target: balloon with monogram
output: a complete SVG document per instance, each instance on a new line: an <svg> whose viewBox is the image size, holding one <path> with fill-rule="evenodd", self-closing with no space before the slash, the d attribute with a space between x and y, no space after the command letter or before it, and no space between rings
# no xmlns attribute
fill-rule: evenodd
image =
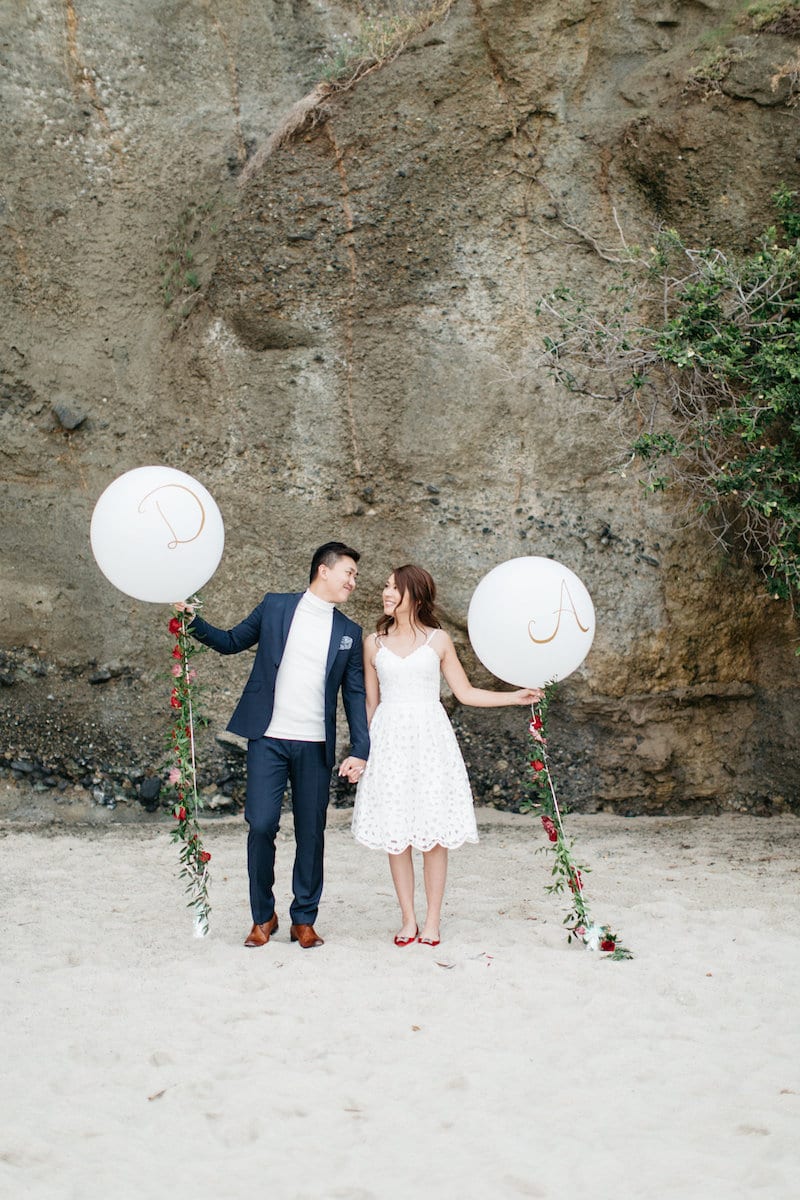
<svg viewBox="0 0 800 1200"><path fill-rule="evenodd" d="M192 597L194 609L201 603L195 593L214 575L224 550L224 525L218 506L207 489L194 477L168 466L152 465L131 469L110 482L96 502L91 520L90 543L98 567L109 582L127 596L146 603L171 604ZM171 731L170 736L174 764L167 775L167 784L174 794L172 839L180 845L180 876L185 879L189 907L194 910L196 937L208 933L210 906L208 894L210 853L204 849L198 817L202 805L197 786L195 727L198 716L196 693L197 672L190 659L203 650L189 635L186 609L174 608L168 627L173 640L170 668L172 683L170 694Z"/></svg>
<svg viewBox="0 0 800 1200"><path fill-rule="evenodd" d="M566 836L548 753L547 715L557 684L576 671L588 656L595 635L595 610L588 588L570 568L547 557L524 556L497 565L478 582L468 609L468 630L473 649L484 666L496 676L514 686L544 689L542 700L532 706L527 732L529 794L520 809L538 814L554 858L552 881L546 891L568 895L570 906L565 921L569 941L576 939L592 950L601 950L617 960L633 957L610 926L595 923L590 916L583 877L588 868L573 859L571 842Z"/></svg>
<svg viewBox="0 0 800 1200"><path fill-rule="evenodd" d="M224 527L219 509L207 489L190 475L170 467L160 465L139 467L126 472L107 486L95 505L90 528L91 547L100 570L115 587L135 599L155 603L170 603L196 593L214 574L224 550Z"/></svg>
<svg viewBox="0 0 800 1200"><path fill-rule="evenodd" d="M560 563L545 557L531 556L509 560L493 568L476 586L468 611L469 636L477 657L495 675L514 686L537 687L564 679L579 667L589 653L595 633L595 611L588 590L575 573Z"/></svg>

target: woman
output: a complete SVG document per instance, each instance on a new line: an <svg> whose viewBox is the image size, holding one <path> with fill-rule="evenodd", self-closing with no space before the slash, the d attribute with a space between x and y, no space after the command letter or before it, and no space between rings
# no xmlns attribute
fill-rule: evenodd
<svg viewBox="0 0 800 1200"><path fill-rule="evenodd" d="M429 573L416 565L404 565L391 572L383 592L383 615L377 623L377 632L364 640L364 663L371 752L358 784L353 821L353 837L367 847L386 850L403 921L393 943L404 947L415 941L434 947L440 942L440 914L446 878L448 850L478 839L469 778L452 728L439 699L440 670L456 698L462 703L480 708L531 704L542 696L538 689L497 692L472 687L458 658L452 640L442 628L435 611L435 584ZM422 851L427 910L421 931L415 915L412 846Z"/></svg>

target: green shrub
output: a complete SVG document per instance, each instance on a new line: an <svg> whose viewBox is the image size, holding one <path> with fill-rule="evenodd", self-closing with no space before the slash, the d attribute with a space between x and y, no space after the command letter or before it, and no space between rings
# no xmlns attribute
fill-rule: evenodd
<svg viewBox="0 0 800 1200"><path fill-rule="evenodd" d="M733 257L716 248L688 249L674 230L662 231L647 253L629 252L620 264L620 277L613 283L612 302L599 314L563 291L542 300L540 310L556 318L559 333L545 341L547 355L555 375L571 389L597 395L598 377L610 385L604 398L633 402L640 411L643 429L630 446L631 461L641 464L644 484L651 492L679 484L693 499L696 511L728 550L738 548L758 565L774 598L800 598L800 213L796 194L783 187L774 197L782 229L767 228L751 253Z"/></svg>
<svg viewBox="0 0 800 1200"><path fill-rule="evenodd" d="M399 5L396 12L362 12L356 32L339 35L320 61L321 65L320 77L337 89L347 89L369 72L391 61L399 55L412 38L447 16L455 0L410 0L405 4Z"/></svg>
<svg viewBox="0 0 800 1200"><path fill-rule="evenodd" d="M758 31L783 22L793 22L800 18L800 0L757 0L759 1L748 6L746 10L746 15L748 23L753 30Z"/></svg>

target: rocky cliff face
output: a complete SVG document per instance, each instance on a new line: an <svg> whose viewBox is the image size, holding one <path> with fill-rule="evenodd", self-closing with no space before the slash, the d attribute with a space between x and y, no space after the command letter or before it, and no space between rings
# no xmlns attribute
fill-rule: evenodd
<svg viewBox="0 0 800 1200"><path fill-rule="evenodd" d="M396 58L343 93L320 94L303 127L283 145L269 139L318 79L320 54L357 19L356 5L283 0L273 5L37 0L3 7L3 152L2 431L3 519L0 597L5 762L43 788L76 779L103 798L137 795L142 774L158 770L165 723L166 613L116 594L95 568L87 541L94 500L122 470L155 461L195 474L215 496L227 524L226 556L204 594L207 618L225 626L247 614L267 589L301 589L314 545L339 536L364 550L354 617L371 626L383 578L393 563L419 561L438 579L445 619L475 680L487 681L470 654L464 625L471 591L490 567L517 554L549 554L572 567L593 593L599 632L585 666L562 687L553 718L556 763L565 796L576 808L656 811L685 806L769 810L797 802L798 671L792 615L764 596L755 577L686 525L674 498L645 498L635 482L616 475L634 419L554 388L539 358L544 330L535 301L558 284L597 296L612 269L600 251L625 234L642 241L658 219L729 248L744 247L770 218L770 196L781 181L797 186L796 121L788 76L770 85L796 50L792 32L742 32L736 3L461 0ZM455 712L478 797L512 804L519 798L525 753L520 714ZM216 743L250 662L202 659L210 723L201 748L205 783L236 795L241 770L235 752Z"/></svg>

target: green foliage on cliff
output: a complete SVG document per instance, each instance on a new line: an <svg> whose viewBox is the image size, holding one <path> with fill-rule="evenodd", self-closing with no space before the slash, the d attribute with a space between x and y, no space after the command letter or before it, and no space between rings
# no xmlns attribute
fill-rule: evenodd
<svg viewBox="0 0 800 1200"><path fill-rule="evenodd" d="M366 0L362 0L356 30L338 36L321 59L321 78L337 90L347 90L366 74L392 61L404 50L412 38L447 16L455 0L403 0L393 5L375 5Z"/></svg>
<svg viewBox="0 0 800 1200"><path fill-rule="evenodd" d="M685 93L706 96L719 92L734 63L752 55L753 35L776 34L788 38L796 38L800 32L800 0L757 0L730 15L719 25L707 32L699 44L691 53L691 60L685 84ZM776 67L770 82L774 91L783 80L789 81L784 103L794 107L800 97L800 51L796 50L794 56Z"/></svg>
<svg viewBox="0 0 800 1200"><path fill-rule="evenodd" d="M775 599L800 599L800 213L796 194L782 188L774 198L781 224L764 230L751 253L733 257L716 248L688 249L674 230L662 231L646 254L628 250L613 286L611 304L600 314L563 292L544 299L539 310L557 318L558 333L545 341L553 373L569 388L596 396L599 376L611 385L605 397L635 403L643 429L631 444L631 461L641 465L644 485L652 492L676 485L693 498L696 511L727 549L740 548L761 570Z"/></svg>
<svg viewBox="0 0 800 1200"><path fill-rule="evenodd" d="M777 31L782 31L782 25L789 26L800 19L800 0L757 0L746 7L746 14L747 22L754 31L770 30L777 25Z"/></svg>

